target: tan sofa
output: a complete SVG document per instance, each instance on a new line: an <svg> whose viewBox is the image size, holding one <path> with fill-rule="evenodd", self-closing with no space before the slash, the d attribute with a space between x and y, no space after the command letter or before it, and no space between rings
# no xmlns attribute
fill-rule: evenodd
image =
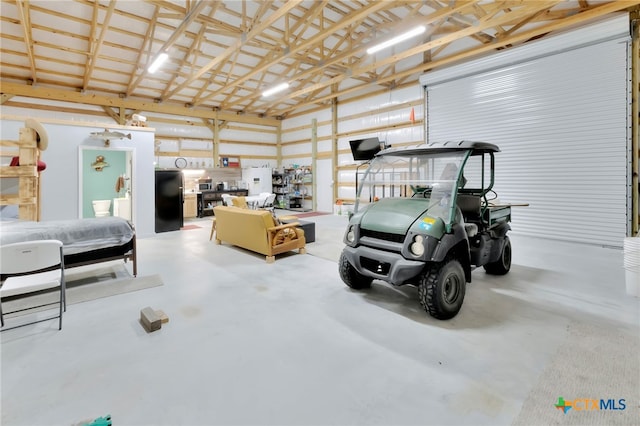
<svg viewBox="0 0 640 426"><path fill-rule="evenodd" d="M298 249L301 254L306 253L304 232L298 228L296 222L276 226L271 212L267 210L256 210L246 209L230 206L215 206L214 211L216 223L216 244L224 242L265 255L268 263L274 262L275 255Z"/></svg>

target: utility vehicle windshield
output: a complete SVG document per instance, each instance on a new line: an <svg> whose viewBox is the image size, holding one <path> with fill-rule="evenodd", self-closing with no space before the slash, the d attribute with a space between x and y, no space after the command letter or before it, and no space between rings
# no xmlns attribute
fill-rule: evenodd
<svg viewBox="0 0 640 426"><path fill-rule="evenodd" d="M461 168L469 152L464 150L437 154L417 155L413 154L409 156L386 154L375 157L364 174L357 190L355 211L362 209L366 205L384 198L397 197L414 199L418 202L424 203L428 214L433 217L441 217L445 223L449 223L452 211L451 206L452 195L457 188L465 185L464 178L461 172Z"/></svg>

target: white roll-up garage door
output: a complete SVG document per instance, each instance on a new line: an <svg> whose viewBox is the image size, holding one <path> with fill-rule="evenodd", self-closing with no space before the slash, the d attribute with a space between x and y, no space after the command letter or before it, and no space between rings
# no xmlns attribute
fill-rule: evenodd
<svg viewBox="0 0 640 426"><path fill-rule="evenodd" d="M466 65L421 76L421 82L425 88L426 133L429 141L467 139L496 143L503 151L497 154L496 184L494 188L502 202L529 203L530 207L513 207L513 233L615 247L621 246L630 222L628 164L630 142L628 17L606 21L607 27L598 27L589 34L591 38L578 34L540 41L547 44L535 48L527 47L529 54L505 52L501 59L498 54L478 70ZM612 34L612 22L619 26Z"/></svg>

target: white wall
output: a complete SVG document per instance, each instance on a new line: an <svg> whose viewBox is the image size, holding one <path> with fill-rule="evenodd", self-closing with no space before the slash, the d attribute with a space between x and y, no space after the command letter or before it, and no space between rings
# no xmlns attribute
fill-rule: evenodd
<svg viewBox="0 0 640 426"><path fill-rule="evenodd" d="M355 162L351 153L349 141L371 137L377 137L388 145L393 145L403 143L423 143L424 131L420 121L423 116L423 103L417 104L413 107L406 105L421 100L423 95L421 85L417 80L415 85L393 90L373 96L356 100L351 102L345 101L339 103L338 110L339 121L338 126L338 148L340 152L337 167L347 167L356 165L362 162ZM354 199L356 194L356 188L350 184L355 183L355 175L356 171L352 168L346 168L338 171L338 183L346 183L350 185L338 186L338 198L345 199ZM405 126L411 123L410 118L412 108L416 122L415 125ZM367 167L362 167L359 171L364 171Z"/></svg>
<svg viewBox="0 0 640 426"><path fill-rule="evenodd" d="M47 168L41 175L41 214L42 220L79 219L79 146L86 146L105 149L103 141L88 137L90 133L104 131L104 126L98 123L76 122L41 117L31 113L29 117L38 119L46 129L49 141L48 150L42 151L41 160L47 164ZM134 224L139 238L154 235L155 208L154 191L155 180L154 175L154 138L153 129L109 125L108 129L132 134L131 139L111 140L111 149L132 148L134 152L134 174L132 178L134 186L133 206ZM24 126L24 117L8 116L4 108L0 122L0 138L14 140L18 138L19 129Z"/></svg>
<svg viewBox="0 0 640 426"><path fill-rule="evenodd" d="M317 154L331 152L331 112L330 108L312 112L284 120L282 124L282 140L283 144L282 153L283 157L282 165L286 167L296 164L303 166L313 166L312 151L312 121L316 119ZM316 191L313 195L317 211L331 212L333 208L333 189L331 159L316 161L314 170ZM311 210L313 202L306 199L304 207ZM303 140L309 141L304 143L286 145L287 142ZM287 129L297 129L291 131Z"/></svg>
<svg viewBox="0 0 640 426"><path fill-rule="evenodd" d="M355 173L352 168L355 164L349 148L349 140L377 136L389 144L419 142L423 141L423 130L421 122L407 128L411 107L402 104L419 100L423 97L420 85L417 81L415 86L393 89L381 94L352 101L343 100L338 103L338 164L338 182L332 182L333 168L331 157L331 111L330 107L286 119L282 123L282 165L312 165L311 124L315 118L317 125L317 150L319 159L316 159L316 189L314 200L318 211L333 211L333 185L338 185L338 198L355 198ZM241 167L276 167L277 137L273 127L247 124L232 123L221 130L220 156L242 156ZM118 128L109 117L99 116L104 113L97 107L64 103L54 103L62 108L91 109L91 114L70 113L10 107L2 107L2 116L11 115L31 116L45 122L66 120L66 124L52 124L47 126L62 126L58 135L72 135L71 147L58 148L68 155L80 145L95 143L98 147L102 142L85 139L89 132ZM161 114L147 114L158 138L159 148L163 151L176 152L180 146L184 148L210 150L213 143L201 139L213 138L211 129L193 123L200 123L201 119L185 117L173 117ZM174 168L175 156L154 156L154 134L148 133L149 142L140 142L144 137L112 142L116 146L133 146L144 150L145 155L151 155L151 162L156 161L159 167ZM206 169L213 166L213 158L195 157L186 159L194 164L194 168L204 161ZM65 187L72 181L77 188L77 165L75 165L76 172L64 171L67 178ZM417 121L423 118L422 103L415 103L414 113ZM152 230L154 218L152 213L146 224ZM236 142L260 142L265 146L244 144ZM12 133L21 126L21 120L11 128ZM149 205L153 214L153 194L148 192L151 199ZM153 172L146 178L153 186ZM286 145L288 141L302 141L306 142ZM305 208L311 208L311 201L305 201ZM156 116L169 122L153 121ZM93 123L95 127L84 127L84 123ZM73 162L77 164L77 153L73 153ZM66 131L66 127L84 129ZM137 162L140 161L140 153L136 152ZM39 100L28 99L32 104ZM51 217L43 212L43 218ZM138 173L145 169L138 168Z"/></svg>
<svg viewBox="0 0 640 426"><path fill-rule="evenodd" d="M175 155L180 149L198 151L199 156L192 157L184 155L190 168L215 168L219 166L217 159L213 159L213 131L202 124L202 119L193 117L179 117L155 113L148 115L148 123L155 128L158 153L173 153L173 155L156 155L156 161L160 168L173 168L176 159ZM220 134L219 157L239 158L241 162L241 167L276 167L277 141L276 127L234 122L220 127Z"/></svg>
<svg viewBox="0 0 640 426"><path fill-rule="evenodd" d="M333 183L333 164L330 156L331 148L331 107L286 119L282 122L283 165L288 166L292 164L312 165L311 124L314 118L317 122L318 158L316 162L316 192L314 196L317 203L316 209L320 211L333 211L333 186L338 185L338 198L347 199L355 199L355 165L360 163L354 161L350 149L349 140L360 139L368 137L377 137L388 144L409 143L422 143L424 132L421 120L423 116L422 89L417 80L415 85L391 90L385 93L356 99L339 101L337 114L338 118L337 128L338 144L338 181ZM413 107L416 122L411 125L410 116ZM287 142L300 141L305 140L309 142L286 145ZM408 106L409 102L415 106Z"/></svg>

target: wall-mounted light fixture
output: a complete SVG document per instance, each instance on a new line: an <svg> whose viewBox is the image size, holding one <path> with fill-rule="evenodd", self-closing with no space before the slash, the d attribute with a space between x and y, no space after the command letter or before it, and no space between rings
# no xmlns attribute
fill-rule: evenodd
<svg viewBox="0 0 640 426"><path fill-rule="evenodd" d="M169 54L165 52L161 52L156 58L153 62L148 68L148 72L151 73L155 73L159 68L168 58Z"/></svg>
<svg viewBox="0 0 640 426"><path fill-rule="evenodd" d="M287 89L289 86L289 84L285 82L275 86L269 89L264 91L262 94L263 97L268 97L274 94L282 91Z"/></svg>
<svg viewBox="0 0 640 426"><path fill-rule="evenodd" d="M411 30L390 39L386 41L371 47L372 48L367 49L367 54L372 54L377 52L381 50L394 45L411 38L419 35L425 32L426 27L422 25L416 27Z"/></svg>

